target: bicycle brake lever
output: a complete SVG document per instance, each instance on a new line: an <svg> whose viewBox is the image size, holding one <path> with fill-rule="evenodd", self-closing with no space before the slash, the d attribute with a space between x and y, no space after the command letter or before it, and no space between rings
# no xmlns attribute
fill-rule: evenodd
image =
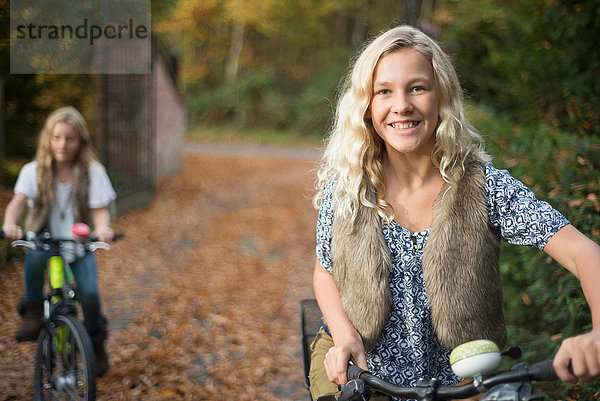
<svg viewBox="0 0 600 401"><path fill-rule="evenodd" d="M96 251L97 249L110 250L110 246L109 244L104 242L96 241L97 242L93 242L88 245L89 250L92 252Z"/></svg>
<svg viewBox="0 0 600 401"><path fill-rule="evenodd" d="M506 350L501 352L502 357L503 356L507 356L512 359L517 359L521 357L522 352L520 348L515 346L512 346Z"/></svg>
<svg viewBox="0 0 600 401"><path fill-rule="evenodd" d="M338 401L369 401L371 394L370 390L363 380L359 379L351 381L344 385L338 398Z"/></svg>
<svg viewBox="0 0 600 401"><path fill-rule="evenodd" d="M30 241L24 240L16 240L11 242L11 247L23 246L24 247L34 250L36 249L36 247L34 243Z"/></svg>

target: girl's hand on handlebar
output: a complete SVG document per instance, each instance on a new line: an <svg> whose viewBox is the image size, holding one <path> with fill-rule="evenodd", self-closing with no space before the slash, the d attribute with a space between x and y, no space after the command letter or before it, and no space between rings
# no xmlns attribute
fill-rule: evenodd
<svg viewBox="0 0 600 401"><path fill-rule="evenodd" d="M342 341L330 348L325 357L324 365L329 380L334 383L340 385L344 385L348 382L347 377L347 372L348 362L351 360L359 367L364 370L368 370L364 346L359 335L358 340L353 337L347 340Z"/></svg>
<svg viewBox="0 0 600 401"><path fill-rule="evenodd" d="M99 241L104 242L111 242L115 236L114 232L110 226L99 226L95 231L95 235L98 239Z"/></svg>
<svg viewBox="0 0 600 401"><path fill-rule="evenodd" d="M23 237L23 233L22 229L18 225L12 224L5 224L2 228L4 234L4 238L8 240L17 240L22 238Z"/></svg>
<svg viewBox="0 0 600 401"><path fill-rule="evenodd" d="M586 382L600 379L600 328L596 328L591 332L577 336L568 338L564 340L554 358L553 366L560 380L574 382L578 379L580 379Z"/></svg>

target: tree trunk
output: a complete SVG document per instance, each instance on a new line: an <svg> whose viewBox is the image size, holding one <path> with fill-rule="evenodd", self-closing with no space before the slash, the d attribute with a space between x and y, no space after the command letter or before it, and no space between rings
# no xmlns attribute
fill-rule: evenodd
<svg viewBox="0 0 600 401"><path fill-rule="evenodd" d="M237 80L239 60L243 45L245 26L243 23L238 22L234 22L232 28L232 33L225 71L225 83L228 85L234 85Z"/></svg>
<svg viewBox="0 0 600 401"><path fill-rule="evenodd" d="M433 1L431 0L424 0L422 1L421 10L421 19L426 21L430 21L433 13Z"/></svg>
<svg viewBox="0 0 600 401"><path fill-rule="evenodd" d="M347 33L348 27L347 10L346 6L342 4L335 13L335 44L342 47L347 45Z"/></svg>
<svg viewBox="0 0 600 401"><path fill-rule="evenodd" d="M418 26L421 18L421 14L422 4L420 0L406 0L403 2L404 22L413 26Z"/></svg>
<svg viewBox="0 0 600 401"><path fill-rule="evenodd" d="M367 25L368 7L367 0L356 0L356 5L354 27L352 41L354 47L358 47L362 45L366 38L367 34Z"/></svg>
<svg viewBox="0 0 600 401"><path fill-rule="evenodd" d="M5 76L0 74L0 185L6 185L4 174L5 167L4 162L6 154L5 145L5 126L4 122L5 118L4 112L5 108L4 99Z"/></svg>

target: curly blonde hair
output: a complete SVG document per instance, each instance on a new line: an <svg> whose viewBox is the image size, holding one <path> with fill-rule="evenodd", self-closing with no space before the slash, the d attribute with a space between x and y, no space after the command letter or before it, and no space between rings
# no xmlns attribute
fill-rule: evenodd
<svg viewBox="0 0 600 401"><path fill-rule="evenodd" d="M37 163L37 181L39 192L38 196L42 202L51 204L54 200L54 186L55 178L54 159L51 150L50 143L53 131L57 123L61 122L66 123L72 126L79 136L79 149L74 161L74 167L82 170L86 169L90 163L98 161L87 126L86 120L78 110L71 106L68 106L57 109L48 116L40 133L38 145L35 159Z"/></svg>
<svg viewBox="0 0 600 401"><path fill-rule="evenodd" d="M330 179L336 182L334 197L336 205L336 214L354 220L358 206L376 207L380 216L388 223L393 219L393 208L382 199L385 192L385 178L383 168L385 149L384 143L375 130L370 119L365 116L373 94L373 76L378 61L386 55L407 48L413 49L424 55L432 63L435 84L439 94L439 118L434 149L431 155L432 162L438 167L444 180L450 184L458 182L464 172L464 159L472 152L483 160L490 160L484 149L484 141L465 116L462 90L454 68L446 54L436 42L417 28L405 25L390 29L366 45L342 85L333 125L328 138L317 176L316 193L312 203L319 208L325 181ZM371 187L377 195L376 203L368 199L367 191Z"/></svg>

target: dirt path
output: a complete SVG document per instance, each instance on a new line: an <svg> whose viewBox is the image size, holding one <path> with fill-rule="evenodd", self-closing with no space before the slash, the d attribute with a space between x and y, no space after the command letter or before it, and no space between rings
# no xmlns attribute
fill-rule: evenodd
<svg viewBox="0 0 600 401"><path fill-rule="evenodd" d="M310 202L314 177L314 157L303 153L296 157L275 154L252 156L199 153L186 155L182 174L160 185L155 201L148 207L120 218L115 229L126 231L127 237L99 257L101 290L105 311L110 321L111 333L108 344L112 368L98 383L98 400L307 400L303 382L298 330L298 300L312 296L311 280L314 263L314 238L316 214ZM19 319L13 309L22 293L22 267L14 262L0 272L0 373L0 400L30 400L34 344L17 344L12 337Z"/></svg>

